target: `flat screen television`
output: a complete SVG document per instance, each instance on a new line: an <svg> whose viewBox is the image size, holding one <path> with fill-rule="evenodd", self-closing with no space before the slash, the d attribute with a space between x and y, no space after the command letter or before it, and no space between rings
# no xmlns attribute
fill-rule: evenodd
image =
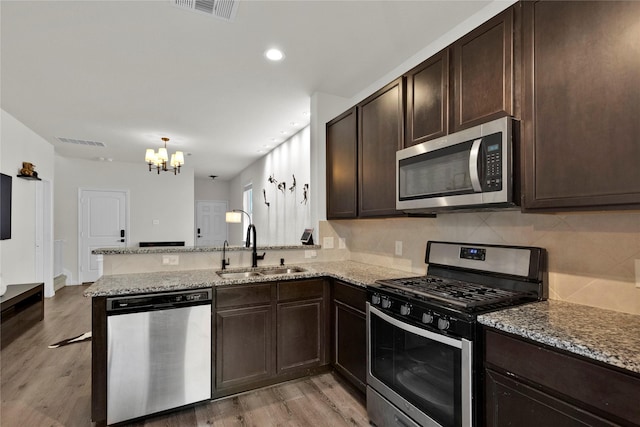
<svg viewBox="0 0 640 427"><path fill-rule="evenodd" d="M0 174L0 240L11 239L11 213L12 191L12 177L8 175Z"/></svg>

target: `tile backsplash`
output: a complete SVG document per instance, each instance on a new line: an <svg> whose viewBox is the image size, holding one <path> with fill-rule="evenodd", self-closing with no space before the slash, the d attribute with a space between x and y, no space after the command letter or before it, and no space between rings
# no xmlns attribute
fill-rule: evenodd
<svg viewBox="0 0 640 427"><path fill-rule="evenodd" d="M640 262L640 236L640 212L591 213L571 214L524 214L517 211L499 211L494 212L442 214L435 218L407 218L325 221L320 223L320 237L331 236L344 239L352 260L423 274L427 268L424 262L426 242L430 240L458 241L463 242L539 246L547 249L549 261L549 298L628 313L640 314L640 283L636 288L636 265ZM396 244L401 241L402 255L396 255Z"/></svg>

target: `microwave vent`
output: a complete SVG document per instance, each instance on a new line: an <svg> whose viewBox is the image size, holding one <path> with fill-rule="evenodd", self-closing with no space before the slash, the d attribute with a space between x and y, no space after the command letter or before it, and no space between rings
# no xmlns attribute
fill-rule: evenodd
<svg viewBox="0 0 640 427"><path fill-rule="evenodd" d="M228 21L233 21L236 15L239 1L237 0L171 0L172 4L177 7L198 13L206 14L212 16Z"/></svg>

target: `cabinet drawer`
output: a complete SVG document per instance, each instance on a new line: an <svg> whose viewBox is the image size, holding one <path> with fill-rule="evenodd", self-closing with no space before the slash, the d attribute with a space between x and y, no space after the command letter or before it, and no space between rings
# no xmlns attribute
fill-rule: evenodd
<svg viewBox="0 0 640 427"><path fill-rule="evenodd" d="M270 304L271 300L271 284L264 284L250 285L245 284L239 285L216 288L215 307L217 308L221 308L237 306L245 306L261 304Z"/></svg>
<svg viewBox="0 0 640 427"><path fill-rule="evenodd" d="M335 281L333 289L333 300L339 301L360 311L363 313L366 311L366 290L363 288L347 284L343 282Z"/></svg>
<svg viewBox="0 0 640 427"><path fill-rule="evenodd" d="M640 408L635 400L629 397L640 395L640 377L613 369L536 344L486 329L485 334L486 341L485 358L486 363L520 379L535 383L552 392L559 393L572 401L581 403L600 415L604 415L625 425L631 424L640 425Z"/></svg>
<svg viewBox="0 0 640 427"><path fill-rule="evenodd" d="M324 292L324 280L320 279L314 279L310 280L300 280L288 282L278 282L278 301L312 298L322 297Z"/></svg>

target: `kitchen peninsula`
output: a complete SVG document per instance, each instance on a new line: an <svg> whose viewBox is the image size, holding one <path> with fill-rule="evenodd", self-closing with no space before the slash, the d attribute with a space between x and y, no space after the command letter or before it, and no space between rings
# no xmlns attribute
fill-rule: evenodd
<svg viewBox="0 0 640 427"><path fill-rule="evenodd" d="M320 249L298 247L266 247L268 261L256 269L248 267L248 259L236 259L250 253L241 248L232 248L230 273L262 272L266 274L237 278L221 278L220 253L217 249L179 248L134 248L102 251L109 270L152 268L143 262L133 262L140 257L161 265L163 256L178 254L181 258L194 257L176 267L199 266L191 269L167 271L149 271L104 275L84 293L92 299L93 313L94 353L92 411L94 421L106 420L106 315L104 304L109 297L195 289L213 289L212 324L213 335L212 350L212 397L216 398L294 378L326 371L333 367L342 374L334 358L336 305L333 301L336 285L359 292L363 307L366 286L375 286L375 280L410 276L408 272L346 260L326 260L311 262L304 258L305 251ZM640 347L640 317L551 300L487 314L480 317L487 343L485 352L487 425L503 420L504 408L517 407L530 400L506 401L514 390L526 392L531 385L540 388L549 399L557 399L561 411L574 404L597 417L624 423L640 419L638 413L627 406L640 388L640 362L637 351ZM497 357L504 348L497 346L515 345L515 351L524 344L526 354L544 354L563 364L564 371L580 376L588 369L587 377L615 378L615 384L621 385L621 394L604 395L583 403L584 397L569 395L569 404L558 397L566 398L568 390L558 390L546 382L544 375L552 366L537 358L529 364L530 371L515 371L519 366L504 365L504 360ZM255 356L262 371L238 371L236 362L249 363L246 354ZM285 266L293 272L285 274L269 274L269 270L281 272L280 257L286 258ZM261 342L267 347L242 351L245 343ZM306 329L285 331L285 326L306 325ZM276 354L287 355L288 363L276 362ZM607 321L592 322L593 317L614 320L615 329ZM244 329L245 321L255 326L249 333ZM589 390L583 383L569 390ZM539 393L533 389L529 398L535 401ZM300 351L303 356L299 361L291 358ZM517 377L503 376L504 372L516 372ZM531 371L542 375L531 378ZM312 337L310 343L300 337ZM234 334L225 333L229 326ZM233 335L240 335L241 339L233 339ZM229 354L235 355L230 363Z"/></svg>

